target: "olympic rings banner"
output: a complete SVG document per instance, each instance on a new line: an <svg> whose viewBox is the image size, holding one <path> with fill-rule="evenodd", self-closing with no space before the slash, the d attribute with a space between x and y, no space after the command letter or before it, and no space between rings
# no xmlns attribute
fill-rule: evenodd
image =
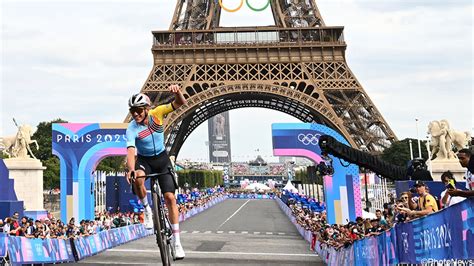
<svg viewBox="0 0 474 266"><path fill-rule="evenodd" d="M271 0L265 0L268 2L262 6L256 6L256 4L250 4L251 0L232 0L235 2L240 1L237 7L235 8L230 8L226 6L223 4L223 0L216 0L215 2L224 10L231 13L239 11L243 6L244 2L248 8L255 12L260 12L266 9L270 6L271 2ZM252 0L254 1L256 0Z"/></svg>

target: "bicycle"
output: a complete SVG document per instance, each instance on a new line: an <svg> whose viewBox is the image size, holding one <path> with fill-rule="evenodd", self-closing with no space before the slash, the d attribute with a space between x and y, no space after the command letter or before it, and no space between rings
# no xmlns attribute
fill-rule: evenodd
<svg viewBox="0 0 474 266"><path fill-rule="evenodd" d="M174 171L170 168L168 168L168 172L158 173L151 174L143 176L138 176L136 177L132 176L132 185L137 178L150 178L150 183L152 199L153 206L152 207L154 228L154 232L156 236L156 240L160 250L161 258L163 265L171 265L171 257L174 261L176 260L174 247L171 242L173 236L171 228L171 223L168 217L165 213L164 206L161 199L162 195L160 187L158 181L158 177L163 175L170 174L176 179L176 175Z"/></svg>

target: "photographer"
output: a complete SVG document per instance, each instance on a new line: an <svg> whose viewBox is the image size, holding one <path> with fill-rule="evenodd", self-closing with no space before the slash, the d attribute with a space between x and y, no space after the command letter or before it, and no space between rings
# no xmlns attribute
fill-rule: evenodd
<svg viewBox="0 0 474 266"><path fill-rule="evenodd" d="M441 176L441 180L444 184L446 188L446 190L441 193L441 198L442 208L446 208L456 203L463 201L466 198L455 196L450 196L448 192L452 190L456 189L456 182L453 175L450 171L445 171Z"/></svg>

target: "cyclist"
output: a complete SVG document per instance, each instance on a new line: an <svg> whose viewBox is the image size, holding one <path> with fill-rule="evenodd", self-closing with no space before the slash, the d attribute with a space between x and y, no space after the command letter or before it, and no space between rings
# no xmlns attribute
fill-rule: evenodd
<svg viewBox="0 0 474 266"><path fill-rule="evenodd" d="M174 101L170 103L151 108L151 102L148 96L142 93L135 94L131 96L128 103L130 112L133 119L129 124L126 131L127 143L127 180L130 183L132 172L137 176L142 176L154 173L161 173L166 172L171 165L170 160L165 150L164 141L163 124L164 116L186 103L186 101L180 89L179 85L171 85L168 90L175 95ZM184 258L185 254L180 242L178 210L174 193L177 186L174 177L170 174L160 176L158 179L161 190L164 195L165 202L168 209L174 238L172 243L175 249L175 254L177 259ZM150 229L153 228L152 211L147 198L146 189L144 183L145 179L136 179L133 185L134 193L139 197L145 208L145 226Z"/></svg>

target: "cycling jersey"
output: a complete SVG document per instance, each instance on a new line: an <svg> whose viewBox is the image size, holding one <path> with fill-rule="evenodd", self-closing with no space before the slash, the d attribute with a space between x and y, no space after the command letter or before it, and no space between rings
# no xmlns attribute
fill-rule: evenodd
<svg viewBox="0 0 474 266"><path fill-rule="evenodd" d="M163 120L165 115L175 110L170 102L169 104L161 105L149 111L148 116L149 126L138 124L134 119L130 122L126 131L127 143L127 147L136 147L138 155L149 156L154 156L159 154L165 150L164 143L164 133Z"/></svg>

